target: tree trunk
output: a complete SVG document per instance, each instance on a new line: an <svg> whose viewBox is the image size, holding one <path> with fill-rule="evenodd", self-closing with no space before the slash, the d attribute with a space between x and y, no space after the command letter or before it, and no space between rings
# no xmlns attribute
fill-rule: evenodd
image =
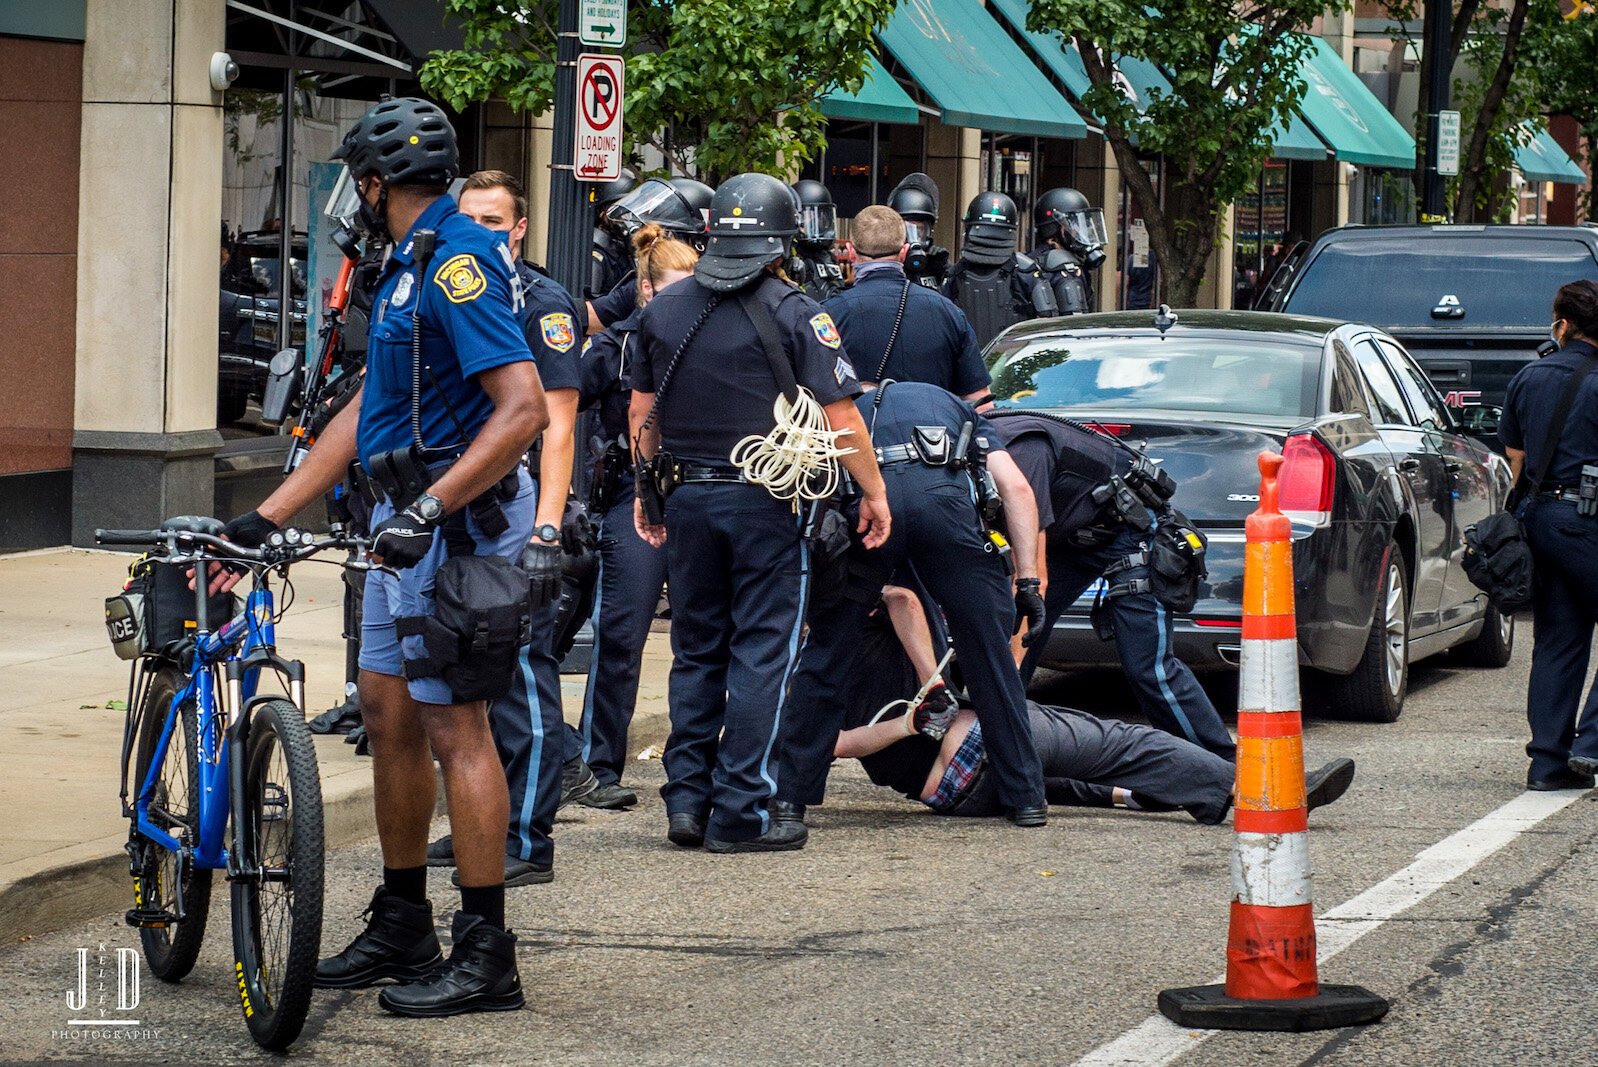
<svg viewBox="0 0 1598 1067"><path fill-rule="evenodd" d="M1478 217L1476 200L1484 178L1485 158L1492 131L1502 107L1514 69L1528 13L1530 0L1515 0L1506 28L1501 57L1474 121L1468 150L1461 162L1461 170L1455 205L1454 218L1456 222L1475 222Z"/></svg>

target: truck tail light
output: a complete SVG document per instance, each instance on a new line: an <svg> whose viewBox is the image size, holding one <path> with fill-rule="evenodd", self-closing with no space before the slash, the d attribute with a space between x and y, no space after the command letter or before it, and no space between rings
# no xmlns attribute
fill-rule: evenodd
<svg viewBox="0 0 1598 1067"><path fill-rule="evenodd" d="M1311 433L1288 435L1283 448L1284 463L1279 480L1280 509L1292 518L1315 525L1323 525L1330 519L1335 483L1336 459L1328 447Z"/></svg>

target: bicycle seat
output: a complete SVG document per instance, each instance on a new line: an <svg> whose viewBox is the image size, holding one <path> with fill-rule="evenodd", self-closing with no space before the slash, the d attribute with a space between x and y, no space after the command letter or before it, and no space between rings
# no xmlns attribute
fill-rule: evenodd
<svg viewBox="0 0 1598 1067"><path fill-rule="evenodd" d="M159 528L165 532L188 532L219 536L223 533L224 525L220 520L211 517L195 515L184 515L165 519Z"/></svg>

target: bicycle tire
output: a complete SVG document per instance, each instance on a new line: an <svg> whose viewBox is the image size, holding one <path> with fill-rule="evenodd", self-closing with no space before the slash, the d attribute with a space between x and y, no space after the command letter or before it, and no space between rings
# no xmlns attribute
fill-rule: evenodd
<svg viewBox="0 0 1598 1067"><path fill-rule="evenodd" d="M300 709L282 699L259 704L253 712L245 749L245 816L250 824L234 835L239 847L247 851L242 865L246 870L263 869L260 877L236 877L231 891L236 983L247 1024L255 1041L264 1048L282 1052L298 1038L307 1017L320 947L323 907L324 849L323 815L318 765L312 739Z"/></svg>
<svg viewBox="0 0 1598 1067"><path fill-rule="evenodd" d="M189 974L197 961L207 924L212 888L212 870L197 868L172 851L136 834L136 845L141 849L134 881L135 907L167 910L184 918L166 927L141 927L139 932L144 955L152 973L164 981L177 983ZM197 842L199 793L197 711L192 701L179 712L149 807L153 821L191 847ZM186 683L185 675L175 666L164 666L153 677L141 714L134 782L142 788L173 697ZM187 794L180 809L169 798L174 791Z"/></svg>

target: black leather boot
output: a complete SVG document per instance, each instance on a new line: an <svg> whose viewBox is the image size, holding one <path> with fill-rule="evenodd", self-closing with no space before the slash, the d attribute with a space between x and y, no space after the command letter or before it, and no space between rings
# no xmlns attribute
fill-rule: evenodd
<svg viewBox="0 0 1598 1067"><path fill-rule="evenodd" d="M380 1006L391 1013L412 1017L441 1017L480 1011L507 1011L520 1009L524 1003L515 954L516 937L511 932L495 927L479 916L457 911L453 921L453 947L447 963L420 982L387 988L378 996Z"/></svg>
<svg viewBox="0 0 1598 1067"><path fill-rule="evenodd" d="M785 801L772 801L771 813L777 823L793 823L804 824L807 809L806 805Z"/></svg>
<svg viewBox="0 0 1598 1067"><path fill-rule="evenodd" d="M443 960L441 947L434 929L431 904L415 904L404 900L380 886L364 915L369 916L367 928L340 953L318 963L313 984L319 988L365 988L387 979L405 982L417 981Z"/></svg>

